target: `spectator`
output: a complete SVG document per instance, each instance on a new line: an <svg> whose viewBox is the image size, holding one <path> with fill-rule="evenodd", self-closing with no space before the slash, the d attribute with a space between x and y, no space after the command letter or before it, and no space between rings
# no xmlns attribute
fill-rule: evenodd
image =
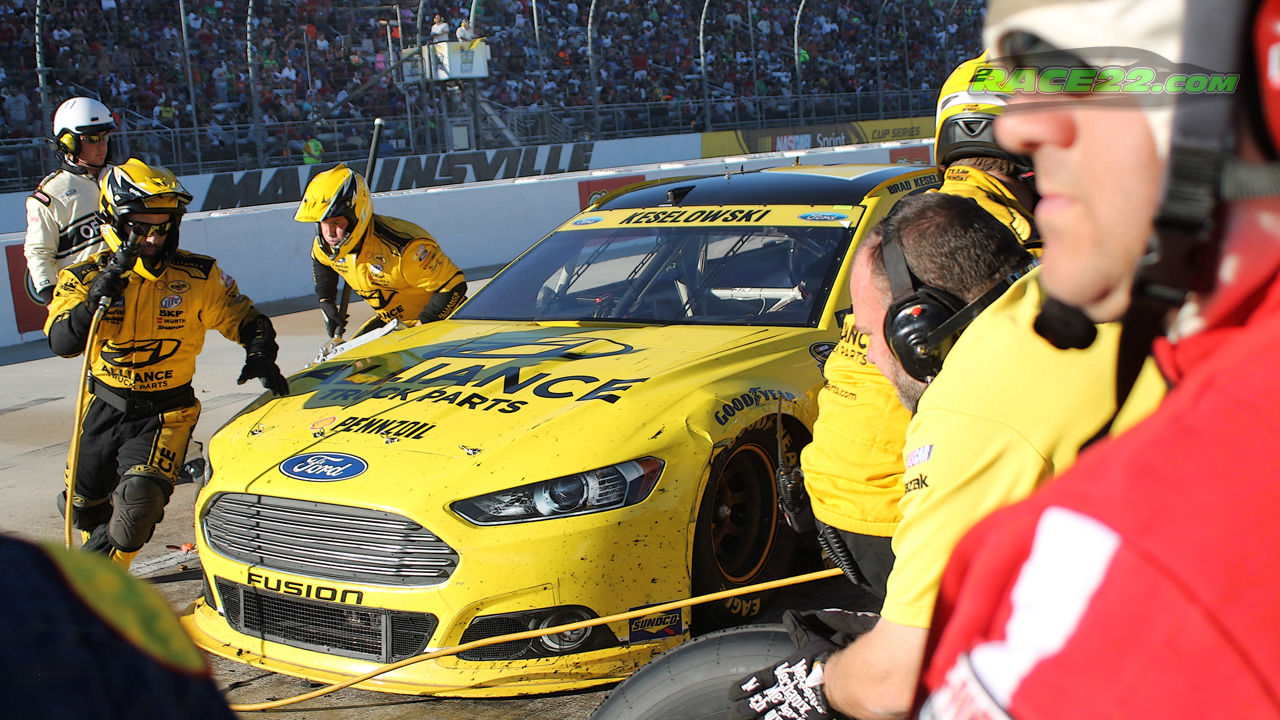
<svg viewBox="0 0 1280 720"><path fill-rule="evenodd" d="M436 14L431 29L431 43L447 42L450 28L448 23L438 14Z"/></svg>
<svg viewBox="0 0 1280 720"><path fill-rule="evenodd" d="M306 142L303 147L303 160L304 164L318 164L322 162L321 158L324 149L321 141L312 134L308 134Z"/></svg>
<svg viewBox="0 0 1280 720"><path fill-rule="evenodd" d="M460 42L471 42L476 37L470 26L469 21L463 20L456 32L457 37Z"/></svg>

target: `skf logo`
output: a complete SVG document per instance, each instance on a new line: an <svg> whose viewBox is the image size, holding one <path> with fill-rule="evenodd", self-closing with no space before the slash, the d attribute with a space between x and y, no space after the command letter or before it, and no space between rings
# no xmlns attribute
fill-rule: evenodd
<svg viewBox="0 0 1280 720"><path fill-rule="evenodd" d="M182 344L178 339L158 339L120 345L108 344L101 352L101 358L108 364L118 368L142 368L157 364L174 356Z"/></svg>
<svg viewBox="0 0 1280 720"><path fill-rule="evenodd" d="M658 614L650 615L630 620L628 625L629 635L629 643L634 643L680 636L684 634L682 609L675 609Z"/></svg>

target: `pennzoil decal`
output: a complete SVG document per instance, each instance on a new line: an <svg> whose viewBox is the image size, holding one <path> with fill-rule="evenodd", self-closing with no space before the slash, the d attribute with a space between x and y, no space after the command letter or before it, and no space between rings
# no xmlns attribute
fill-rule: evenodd
<svg viewBox="0 0 1280 720"><path fill-rule="evenodd" d="M683 623L682 609L675 609L660 613L632 619L628 621L628 643L632 644L652 640L683 636L685 631ZM643 606L638 608L631 608L630 610L642 609Z"/></svg>

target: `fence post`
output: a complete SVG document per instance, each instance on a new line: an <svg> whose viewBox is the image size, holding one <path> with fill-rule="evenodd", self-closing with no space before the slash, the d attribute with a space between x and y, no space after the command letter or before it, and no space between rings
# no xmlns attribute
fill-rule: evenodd
<svg viewBox="0 0 1280 720"><path fill-rule="evenodd" d="M710 0L704 0L699 29L699 43L701 74L704 95L705 131L712 131L710 94L708 76L708 66L705 45L705 28Z"/></svg>
<svg viewBox="0 0 1280 720"><path fill-rule="evenodd" d="M797 101L799 123L803 125L804 119L802 79L799 38L801 18L805 4L808 0L801 0L797 12L793 36L793 46L796 81L795 85Z"/></svg>

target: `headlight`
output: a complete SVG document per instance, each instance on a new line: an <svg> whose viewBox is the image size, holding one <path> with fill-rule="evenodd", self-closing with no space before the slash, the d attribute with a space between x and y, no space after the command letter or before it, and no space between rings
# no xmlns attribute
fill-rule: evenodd
<svg viewBox="0 0 1280 720"><path fill-rule="evenodd" d="M650 457L478 496L453 503L452 510L478 525L499 525L586 514L629 506L642 501L652 490L664 466L663 461Z"/></svg>

